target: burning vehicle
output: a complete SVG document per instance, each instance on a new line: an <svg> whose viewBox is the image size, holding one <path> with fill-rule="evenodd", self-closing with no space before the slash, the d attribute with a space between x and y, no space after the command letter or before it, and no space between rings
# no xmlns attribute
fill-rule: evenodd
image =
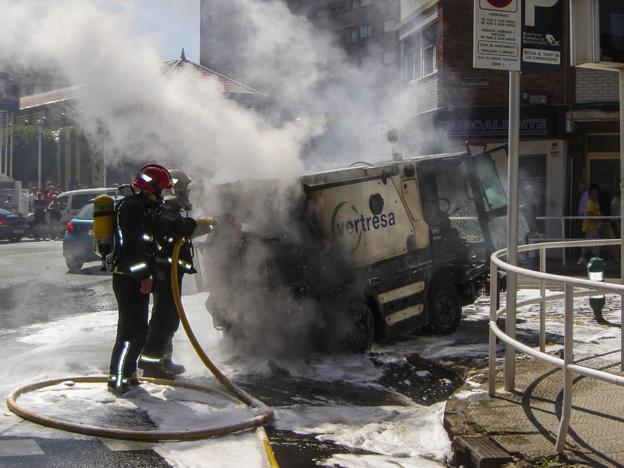
<svg viewBox="0 0 624 468"><path fill-rule="evenodd" d="M365 165L305 175L294 181L248 181L214 186L206 198L215 205L210 209L226 212L241 223L238 230L220 228L199 245L200 285L210 293L206 304L215 327L236 338L251 339L260 338L265 345L277 337L288 337L289 342L304 343L364 353L376 341L423 329L428 333L446 335L454 332L460 323L463 305L473 303L488 276L490 254L505 241L507 198L494 164L494 155L506 158L506 147L477 155L459 153L425 156L372 165Z"/></svg>

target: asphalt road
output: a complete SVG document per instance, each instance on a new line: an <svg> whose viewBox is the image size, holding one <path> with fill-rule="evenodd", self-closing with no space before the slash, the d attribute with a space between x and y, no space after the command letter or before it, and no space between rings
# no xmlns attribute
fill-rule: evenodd
<svg viewBox="0 0 624 468"><path fill-rule="evenodd" d="M1 372L0 395L4 401L9 390L22 383L20 374L27 374L29 370L36 368L36 363L27 362L31 349L16 339L21 335L15 330L21 330L91 311L111 310L116 305L112 294L110 274L100 273L98 263L88 264L79 275L68 271L63 258L61 241L34 241L26 239L16 244L0 240L0 353L4 358ZM14 424L5 421L14 419L3 404L4 425L0 425L0 467L73 466L169 466L160 456L151 450L135 451L112 451L99 439L82 440L59 438L58 433L47 437L18 437L9 435Z"/></svg>
<svg viewBox="0 0 624 468"><path fill-rule="evenodd" d="M91 311L109 310L115 308L115 300L112 294L110 274L100 272L98 263L90 263L78 274L69 272L62 255L62 241L41 241L24 240L15 244L0 240L0 310L6 311L0 317L0 329L15 328L66 316Z"/></svg>
<svg viewBox="0 0 624 468"><path fill-rule="evenodd" d="M110 274L100 272L98 263L87 264L80 273L68 273L62 254L61 241L26 241L14 244L0 242L0 350L5 364L0 370L0 397L4 398L10 389L28 382L29 375L50 374L68 372L87 374L104 370L112 339L104 343L72 343L70 329L66 344L50 343L50 336L39 336L48 324L71 322L71 317L82 317L91 312L108 311L109 316L116 306L112 291ZM336 378L331 381L291 372L283 363L266 360L271 377L257 372L238 373L233 379L243 388L272 407L289 409L303 405L307 408L327 407L328 403L349 408L404 407L413 403L428 405L444 400L463 383L463 377L454 371L407 353L403 347L390 344L366 356L343 360ZM16 418L4 408L4 419L0 418L0 467L11 466L168 466L168 461L149 447L138 450L111 450L109 445L96 438L65 438L56 431L49 438L36 434L29 437L16 436ZM326 460L337 454L379 455L372 449L354 449L335 442L292 430L283 423L266 428L281 466L318 466L319 460ZM380 372L371 382L356 381L345 376L351 367L363 364ZM46 352L46 345L55 350L61 347L75 357L54 367L54 355ZM306 365L321 367L324 362L311 358L304 361ZM98 326L95 314L90 328ZM28 425L18 433L28 435Z"/></svg>

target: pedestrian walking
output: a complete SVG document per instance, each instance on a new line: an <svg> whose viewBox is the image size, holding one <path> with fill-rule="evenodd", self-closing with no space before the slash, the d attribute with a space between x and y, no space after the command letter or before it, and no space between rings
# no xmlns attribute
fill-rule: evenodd
<svg viewBox="0 0 624 468"><path fill-rule="evenodd" d="M620 189L619 184L616 189L613 197L610 202L610 216L618 217L618 219L611 219L611 225L615 238L619 238L621 234L621 221L619 218L620 216Z"/></svg>
<svg viewBox="0 0 624 468"><path fill-rule="evenodd" d="M599 191L597 186L592 185L590 189L584 211L585 215L582 226L582 230L587 240L598 240L600 237L600 231L602 227L602 222L592 218L598 216L602 216L598 200L599 198ZM590 253L593 258L599 256L600 250L599 246L584 247L581 256L576 264L583 266L587 265L587 254Z"/></svg>
<svg viewBox="0 0 624 468"><path fill-rule="evenodd" d="M589 191L586 187L585 183L581 181L578 185L577 190L580 195L578 206L578 216L585 216L585 206L589 197Z"/></svg>

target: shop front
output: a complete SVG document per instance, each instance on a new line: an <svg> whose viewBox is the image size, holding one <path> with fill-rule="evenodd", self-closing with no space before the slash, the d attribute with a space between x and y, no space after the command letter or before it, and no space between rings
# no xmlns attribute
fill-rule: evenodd
<svg viewBox="0 0 624 468"><path fill-rule="evenodd" d="M528 213L536 218L547 217L552 219L531 221L531 237L543 239L561 239L565 237L560 217L568 215L571 181L570 165L568 159L569 145L565 130L565 108L561 106L528 106L522 108L521 115L519 173L520 203L528 208ZM473 152L507 144L508 132L508 107L488 107L484 108L438 110L416 116L402 132L406 137L402 139L403 152L411 155L465 150L467 146ZM507 178L507 159L496 160L499 175L505 186Z"/></svg>

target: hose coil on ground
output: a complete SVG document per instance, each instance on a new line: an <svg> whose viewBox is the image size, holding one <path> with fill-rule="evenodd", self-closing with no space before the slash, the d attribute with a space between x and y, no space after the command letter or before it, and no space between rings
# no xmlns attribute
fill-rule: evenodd
<svg viewBox="0 0 624 468"><path fill-rule="evenodd" d="M258 410L258 414L251 419L236 424L191 431L139 431L101 427L61 420L37 414L19 405L17 401L20 395L69 381L84 383L106 383L108 379L104 376L87 376L69 377L47 380L23 386L10 393L6 400L7 408L22 418L41 425L66 431L99 437L139 441L196 440L235 432L264 425L273 419L273 410L262 402L256 399L230 381L214 364L205 353L192 330L182 304L180 288L177 280L179 255L183 240L179 238L175 243L172 257L171 282L176 308L186 334L199 358L221 384L237 399L249 406ZM216 392L216 390L185 382L151 378L141 378L143 380L156 384L190 389L203 392ZM278 466L265 433L261 437L269 463L273 467Z"/></svg>

